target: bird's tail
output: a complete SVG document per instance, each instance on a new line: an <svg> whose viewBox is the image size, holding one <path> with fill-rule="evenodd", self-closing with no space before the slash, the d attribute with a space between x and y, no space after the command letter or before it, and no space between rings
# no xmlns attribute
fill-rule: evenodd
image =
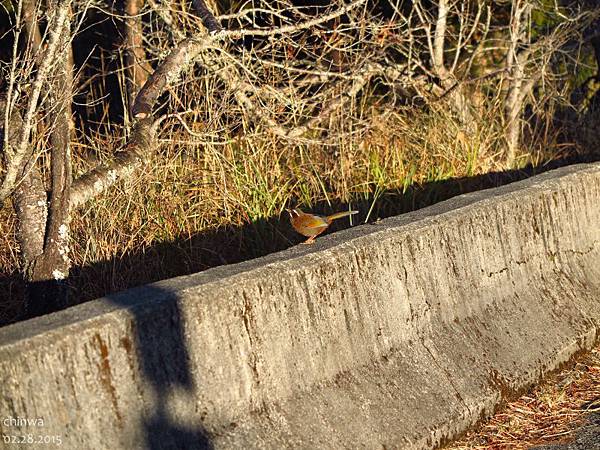
<svg viewBox="0 0 600 450"><path fill-rule="evenodd" d="M327 222L330 223L334 220L337 219L355 214L356 214L360 211L353 210L351 211L346 211L333 214L326 217Z"/></svg>

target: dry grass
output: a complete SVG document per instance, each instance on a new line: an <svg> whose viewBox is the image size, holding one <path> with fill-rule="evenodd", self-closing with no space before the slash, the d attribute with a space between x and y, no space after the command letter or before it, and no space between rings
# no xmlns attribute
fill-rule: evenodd
<svg viewBox="0 0 600 450"><path fill-rule="evenodd" d="M526 449L536 445L563 443L574 439L577 427L585 423L587 414L600 409L600 347L596 347L591 353L579 359L574 366L548 377L545 382L517 400L509 403L498 413L476 430L467 434L464 439L444 448L448 450L479 450Z"/></svg>
<svg viewBox="0 0 600 450"><path fill-rule="evenodd" d="M354 115L361 118L361 133L350 133L344 119L330 121L342 137L330 144L286 144L264 133L219 137L229 143L216 145L198 142L174 121L166 125L161 134L163 144L145 171L129 181L121 183L74 214L72 223L73 303L145 283L259 256L288 247L298 241L282 212L290 204L325 212L348 205L361 208L360 221L370 221L420 206L403 202L406 192L414 187L506 169L500 123L495 122L493 110L467 135L443 109L426 111L380 108L363 103L356 105ZM0 277L4 277L4 301L0 303L0 319L5 322L15 317L14 301L18 302L23 292L18 277L19 252L14 235L16 221L8 207L0 211ZM84 143L73 142L75 173L82 173L97 161L112 157L108 151L121 139L120 128L112 127ZM539 164L561 155L563 148L546 141L533 142L533 150L522 155L519 164ZM196 129L207 127L203 121L190 119L190 125ZM443 194L444 187L441 183L436 189ZM420 205L436 201L429 198Z"/></svg>

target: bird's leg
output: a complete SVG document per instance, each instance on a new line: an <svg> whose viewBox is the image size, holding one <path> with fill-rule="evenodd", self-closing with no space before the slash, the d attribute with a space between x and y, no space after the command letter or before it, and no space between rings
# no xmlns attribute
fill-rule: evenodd
<svg viewBox="0 0 600 450"><path fill-rule="evenodd" d="M302 243L304 244L312 244L315 242L315 238L324 232L328 227L329 226L325 226L319 231L315 235L311 236L307 239L308 240Z"/></svg>

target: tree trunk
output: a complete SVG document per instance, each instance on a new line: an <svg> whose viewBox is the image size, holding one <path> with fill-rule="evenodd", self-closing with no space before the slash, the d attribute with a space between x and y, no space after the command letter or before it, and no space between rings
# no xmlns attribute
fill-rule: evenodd
<svg viewBox="0 0 600 450"><path fill-rule="evenodd" d="M125 13L127 17L125 21L126 31L126 56L125 61L126 65L128 98L131 104L134 100L139 90L145 83L152 69L147 60L143 45L143 38L142 19L139 14L145 0L127 0L125 4Z"/></svg>
<svg viewBox="0 0 600 450"><path fill-rule="evenodd" d="M73 75L70 28L68 24L63 29L60 41L60 49L57 53L52 75L48 80L49 96L46 105L50 134L51 190L48 209L48 218L45 229L42 254L36 258L32 269L26 273L28 286L26 304L27 315L31 317L59 310L68 305L68 289L66 281L70 271L70 247L69 243L70 229L70 189L72 180L70 143L72 122L71 117L71 110Z"/></svg>

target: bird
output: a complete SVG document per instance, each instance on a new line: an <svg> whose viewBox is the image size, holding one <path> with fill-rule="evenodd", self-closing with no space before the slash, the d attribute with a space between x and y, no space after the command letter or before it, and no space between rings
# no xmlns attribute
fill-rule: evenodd
<svg viewBox="0 0 600 450"><path fill-rule="evenodd" d="M333 220L359 213L355 210L340 212L327 216L322 216L310 213L306 213L297 208L287 210L290 215L290 221L294 229L299 233L309 238L303 244L313 244L316 237L325 231L329 226Z"/></svg>

